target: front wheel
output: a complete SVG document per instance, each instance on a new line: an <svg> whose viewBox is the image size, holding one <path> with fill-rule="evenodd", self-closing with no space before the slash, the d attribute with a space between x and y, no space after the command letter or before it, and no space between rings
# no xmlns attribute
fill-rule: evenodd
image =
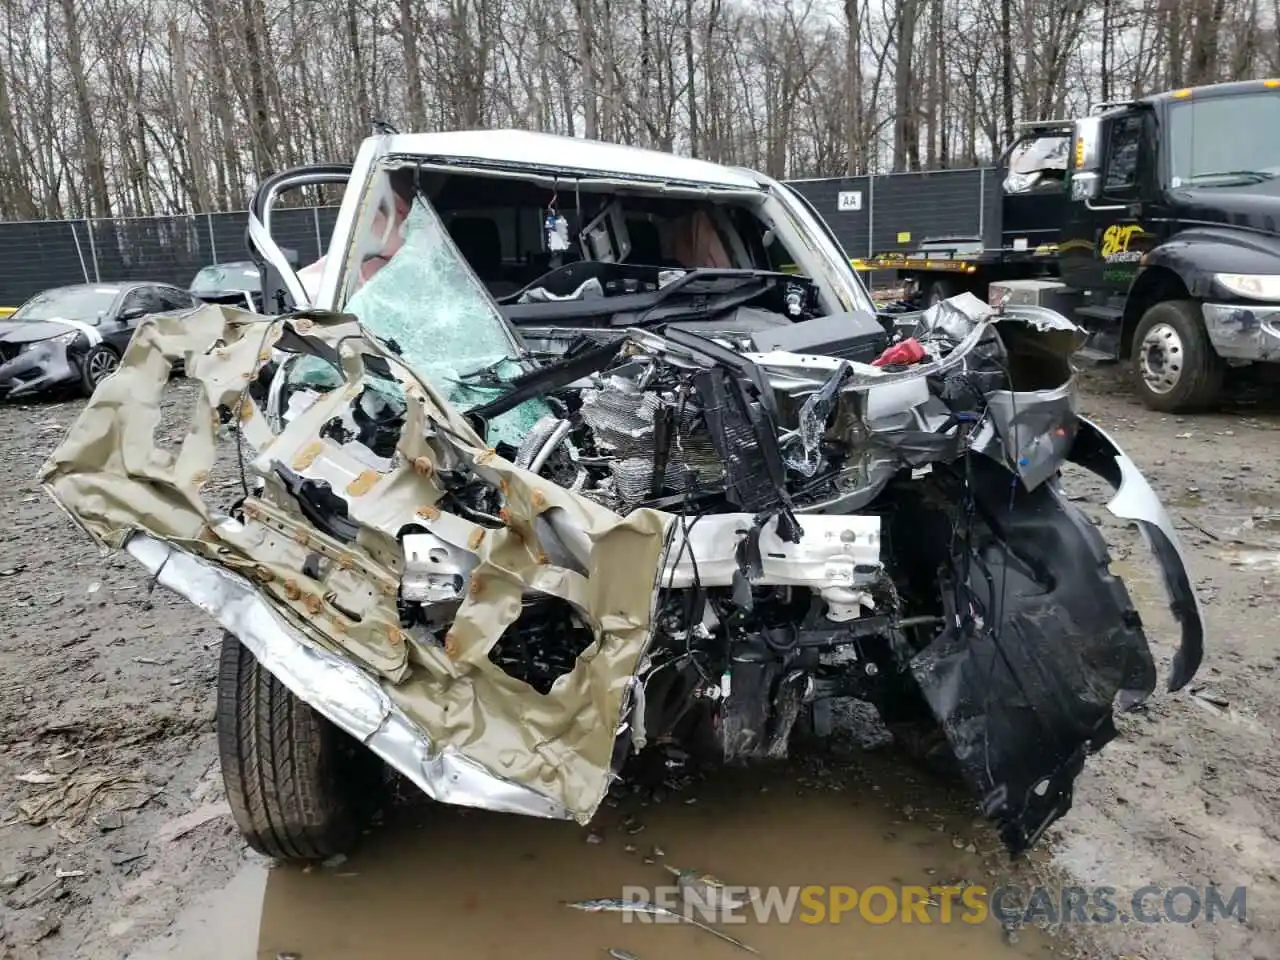
<svg viewBox="0 0 1280 960"><path fill-rule="evenodd" d="M229 632L222 642L217 700L217 736L225 788L235 821L248 844L258 852L286 861L321 860L349 850L384 796L383 765L376 755L307 705L260 665L252 653Z"/></svg>
<svg viewBox="0 0 1280 960"><path fill-rule="evenodd" d="M960 294L962 291L958 283L949 279L935 278L928 285L926 290L925 303L926 308L935 306L935 305Z"/></svg>
<svg viewBox="0 0 1280 960"><path fill-rule="evenodd" d="M99 343L88 350L81 361L81 388L86 396L91 397L97 387L106 377L115 372L119 365L119 358L112 348L104 344Z"/></svg>
<svg viewBox="0 0 1280 960"><path fill-rule="evenodd" d="M1188 300L1160 302L1146 311L1135 330L1131 353L1131 362L1134 385L1144 405L1153 410L1174 413L1201 410L1212 406L1221 392L1225 365L1215 352L1208 338L1199 304Z"/></svg>

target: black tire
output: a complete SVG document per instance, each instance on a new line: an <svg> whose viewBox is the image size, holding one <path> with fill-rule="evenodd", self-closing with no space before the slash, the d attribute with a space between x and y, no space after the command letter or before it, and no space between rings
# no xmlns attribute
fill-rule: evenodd
<svg viewBox="0 0 1280 960"><path fill-rule="evenodd" d="M259 664L250 651L231 634L224 634L219 669L216 724L223 779L234 818L247 843L260 853L286 861L319 861L350 850L386 793L382 762L376 755L312 709Z"/></svg>
<svg viewBox="0 0 1280 960"><path fill-rule="evenodd" d="M91 347L81 359L80 366L80 386L86 397L91 396L99 383L118 368L119 356L110 346L101 343Z"/></svg>
<svg viewBox="0 0 1280 960"><path fill-rule="evenodd" d="M1226 366L1215 352L1208 338L1199 304L1188 300L1172 300L1155 304L1143 314L1135 330L1131 348L1130 363L1134 387L1145 406L1153 410L1170 413L1193 412L1212 407L1221 394Z"/></svg>
<svg viewBox="0 0 1280 960"><path fill-rule="evenodd" d="M935 278L928 285L925 292L925 307L927 308L957 295L962 292L958 284L954 281L942 278Z"/></svg>
<svg viewBox="0 0 1280 960"><path fill-rule="evenodd" d="M915 681L909 676L903 675L890 694L875 705L881 719L894 741L897 748L918 765L943 779L956 780L960 778L959 766L944 732L929 708Z"/></svg>

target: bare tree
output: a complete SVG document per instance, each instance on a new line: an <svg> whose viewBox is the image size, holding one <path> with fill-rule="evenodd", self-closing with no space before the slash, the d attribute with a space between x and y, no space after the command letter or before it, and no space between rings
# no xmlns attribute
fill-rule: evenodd
<svg viewBox="0 0 1280 960"><path fill-rule="evenodd" d="M349 158L376 116L416 131L468 127L524 127L643 145L758 168L780 177L839 175L987 162L1004 147L1017 119L1070 115L1100 98L1280 71L1279 0L893 0L889 4L804 0L329 0L0 0L0 218L107 216L242 208L255 182L289 164Z"/></svg>

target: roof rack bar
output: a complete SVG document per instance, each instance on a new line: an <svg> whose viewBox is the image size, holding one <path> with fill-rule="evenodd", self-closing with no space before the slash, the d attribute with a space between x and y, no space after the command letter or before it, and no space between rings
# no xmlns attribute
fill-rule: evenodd
<svg viewBox="0 0 1280 960"><path fill-rule="evenodd" d="M1139 105L1139 101L1133 100L1115 100L1113 101L1106 101L1093 105L1090 112L1095 113L1114 108L1121 107L1134 107Z"/></svg>
<svg viewBox="0 0 1280 960"><path fill-rule="evenodd" d="M1073 124L1075 120L1068 118L1062 118L1060 119L1032 120L1019 121L1015 123L1015 129L1021 129L1062 126L1067 126Z"/></svg>

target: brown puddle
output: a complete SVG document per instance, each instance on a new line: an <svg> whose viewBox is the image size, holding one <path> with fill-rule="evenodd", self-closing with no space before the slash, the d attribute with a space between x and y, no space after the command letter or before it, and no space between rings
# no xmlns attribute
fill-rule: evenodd
<svg viewBox="0 0 1280 960"><path fill-rule="evenodd" d="M563 901L623 897L626 885L670 885L674 879L661 864L710 872L729 885L891 887L901 904L901 885L1010 882L1007 857L992 833L942 787L893 766L894 757L873 753L838 762L839 771L805 760L783 769L720 771L657 804L639 807L637 795L602 810L593 827L604 839L588 844L587 830L571 823L543 821L414 802L375 830L349 860L333 867L277 867L267 872L262 899L260 866L237 879L241 890L178 920L176 935L142 957L174 956L199 960L274 960L278 958L390 960L420 955L501 960L564 960L608 957L608 948L619 948L642 960L665 958L748 958L752 955L693 926L628 922L617 913L586 913L567 908ZM830 958L946 955L951 960L994 960L1053 956L1049 940L1036 929L1023 929L1011 945L994 919L978 924L960 921L966 910L957 898L950 925L940 924L940 906L926 908L932 923L870 923L854 908L837 922L802 923L800 905L788 923L775 918L759 924L750 905L740 912L746 921L717 926L769 958ZM885 910L881 894L872 915ZM257 923L256 955L250 944Z"/></svg>

